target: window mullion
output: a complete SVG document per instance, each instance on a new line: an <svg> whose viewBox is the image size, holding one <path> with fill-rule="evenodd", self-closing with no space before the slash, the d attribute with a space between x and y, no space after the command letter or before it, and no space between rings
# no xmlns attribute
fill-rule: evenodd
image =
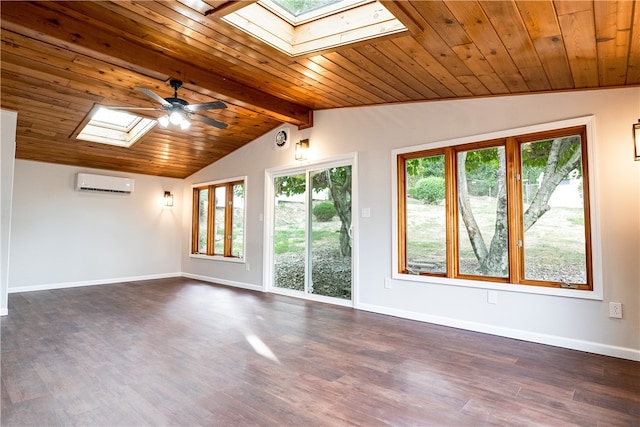
<svg viewBox="0 0 640 427"><path fill-rule="evenodd" d="M207 255L214 255L214 241L215 237L214 233L215 229L215 186L211 185L208 188L208 201L207 224Z"/></svg>
<svg viewBox="0 0 640 427"><path fill-rule="evenodd" d="M407 219L406 210L407 197L406 194L406 168L407 158L403 156L398 156L397 161L397 192L398 232L398 264L397 268L400 273L407 273L407 261L406 238L407 229L406 224Z"/></svg>
<svg viewBox="0 0 640 427"><path fill-rule="evenodd" d="M198 245L199 237L199 214L200 216L199 207L200 189L194 188L192 198L192 226L191 253L193 254L197 253L199 249Z"/></svg>
<svg viewBox="0 0 640 427"><path fill-rule="evenodd" d="M227 184L225 194L225 204L224 233L224 256L231 256L232 250L232 237L233 215L233 184Z"/></svg>
<svg viewBox="0 0 640 427"><path fill-rule="evenodd" d="M520 283L524 274L524 261L522 217L522 175L523 177L520 155L520 147L518 141L514 138L507 138L505 146L506 153L507 205L508 245L508 258L510 282L516 284Z"/></svg>
<svg viewBox="0 0 640 427"><path fill-rule="evenodd" d="M459 271L458 256L458 239L457 232L458 226L457 177L456 154L455 150L451 147L444 149L445 161L445 198L446 220L446 262L447 268L446 277L456 277Z"/></svg>

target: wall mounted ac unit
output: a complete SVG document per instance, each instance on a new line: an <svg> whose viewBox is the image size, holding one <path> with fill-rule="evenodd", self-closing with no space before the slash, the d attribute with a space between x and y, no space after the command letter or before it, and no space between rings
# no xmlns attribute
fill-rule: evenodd
<svg viewBox="0 0 640 427"><path fill-rule="evenodd" d="M128 194L133 192L134 188L134 180L130 178L115 177L82 173L78 173L76 177L76 190L89 191L107 192L124 193Z"/></svg>

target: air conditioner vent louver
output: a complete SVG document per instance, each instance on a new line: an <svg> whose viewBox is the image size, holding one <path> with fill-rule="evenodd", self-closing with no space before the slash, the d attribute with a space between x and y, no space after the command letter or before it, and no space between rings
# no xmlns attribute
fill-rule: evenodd
<svg viewBox="0 0 640 427"><path fill-rule="evenodd" d="M81 191L85 191L104 192L129 194L133 192L134 188L134 180L130 178L115 177L82 173L78 173L76 177L76 190Z"/></svg>
<svg viewBox="0 0 640 427"><path fill-rule="evenodd" d="M83 191L105 192L120 193L130 193L130 191L124 191L109 189L97 188L81 187L80 190Z"/></svg>

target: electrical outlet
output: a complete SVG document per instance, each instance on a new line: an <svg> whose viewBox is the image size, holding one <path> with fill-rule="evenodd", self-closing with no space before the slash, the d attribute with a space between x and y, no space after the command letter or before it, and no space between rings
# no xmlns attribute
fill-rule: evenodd
<svg viewBox="0 0 640 427"><path fill-rule="evenodd" d="M248 263L246 263L245 266L246 271L250 271L250 264Z"/></svg>
<svg viewBox="0 0 640 427"><path fill-rule="evenodd" d="M622 318L622 304L617 302L610 302L609 305L609 317L612 318Z"/></svg>
<svg viewBox="0 0 640 427"><path fill-rule="evenodd" d="M391 289L391 280L389 278L385 278L384 281L384 288L387 289Z"/></svg>

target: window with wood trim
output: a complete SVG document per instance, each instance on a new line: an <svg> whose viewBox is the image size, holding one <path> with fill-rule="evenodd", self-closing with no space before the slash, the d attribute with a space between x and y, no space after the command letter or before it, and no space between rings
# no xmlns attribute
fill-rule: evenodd
<svg viewBox="0 0 640 427"><path fill-rule="evenodd" d="M192 229L192 236L191 253L197 255L237 258L244 259L244 221L245 183L244 179L235 180L202 184L193 187Z"/></svg>
<svg viewBox="0 0 640 427"><path fill-rule="evenodd" d="M398 230L398 273L585 290L593 290L586 125L400 154L397 158Z"/></svg>

